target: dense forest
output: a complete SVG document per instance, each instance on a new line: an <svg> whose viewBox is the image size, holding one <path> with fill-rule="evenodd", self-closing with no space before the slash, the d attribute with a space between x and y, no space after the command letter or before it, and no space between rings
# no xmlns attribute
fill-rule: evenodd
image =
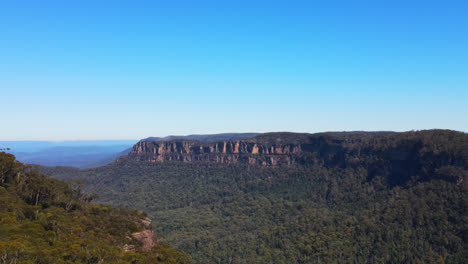
<svg viewBox="0 0 468 264"><path fill-rule="evenodd" d="M41 168L56 178L72 180L84 179L86 192L99 194L99 202L146 211L153 220L155 231L178 249L191 255L195 263L444 263L466 263L467 205L468 136L464 133L444 130L399 133L339 133L317 134L312 137L317 150L311 154L312 163L292 166L251 166L247 164L216 164L204 162L191 163L173 162L154 163L123 160L107 166L84 171L68 168ZM301 142L305 135L283 134L264 134L259 140L268 141Z"/></svg>
<svg viewBox="0 0 468 264"><path fill-rule="evenodd" d="M79 181L66 183L47 177L35 170L16 161L13 155L0 152L0 264L63 264L67 263L86 264L111 263L122 264L191 263L191 258L157 241L152 248L145 248L141 241L134 234L147 229L146 214L133 210L115 209L111 207L92 203L93 197L82 192Z"/></svg>

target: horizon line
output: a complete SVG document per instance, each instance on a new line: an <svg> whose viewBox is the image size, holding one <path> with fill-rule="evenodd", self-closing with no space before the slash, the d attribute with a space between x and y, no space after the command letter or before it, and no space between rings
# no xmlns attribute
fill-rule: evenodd
<svg viewBox="0 0 468 264"><path fill-rule="evenodd" d="M211 133L198 133L181 135L173 134L168 135L164 136L148 136L136 139L78 139L65 139L61 140L45 139L14 139L4 140L0 139L0 142L49 142L53 143L74 142L79 142L102 141L137 141L148 138L154 137L158 137L162 138L167 137L179 137L183 136L206 135L210 135L233 134L255 134L278 133L317 134L322 133L339 133L362 132L370 132L368 133L377 132L391 132L396 133L413 132L431 130L449 130L463 133L467 133L467 131L458 130L454 129L442 128L430 128L426 129L399 130L335 130L312 132L308 132L286 131L287 130L279 131L257 132L233 132Z"/></svg>

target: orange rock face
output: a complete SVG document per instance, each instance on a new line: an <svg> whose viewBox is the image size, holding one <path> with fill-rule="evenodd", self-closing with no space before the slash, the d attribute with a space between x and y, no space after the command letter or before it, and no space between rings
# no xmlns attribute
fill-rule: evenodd
<svg viewBox="0 0 468 264"><path fill-rule="evenodd" d="M301 162L301 156L307 153L301 144L265 144L249 141L232 141L212 142L182 141L141 141L134 146L133 149L125 158L132 160L155 162L173 161L192 162L209 162L229 164L238 163L242 163L254 165L269 166L291 165Z"/></svg>

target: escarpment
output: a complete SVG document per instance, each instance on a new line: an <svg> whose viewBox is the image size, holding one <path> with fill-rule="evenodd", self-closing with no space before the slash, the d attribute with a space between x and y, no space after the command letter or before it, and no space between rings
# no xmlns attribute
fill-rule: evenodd
<svg viewBox="0 0 468 264"><path fill-rule="evenodd" d="M118 160L144 161L151 162L180 161L189 163L198 162L205 162L227 164L235 164L240 163L252 165L271 166L281 166L298 165L334 167L368 167L370 174L376 174L383 175L391 172L382 170L382 163L389 164L388 168L408 175L417 171L426 164L436 164L449 166L463 164L467 161L453 158L467 156L453 153L454 149L449 150L445 148L447 138L454 138L461 142L460 146L466 144L466 135L459 132L447 130L428 130L424 131L397 133L393 132L341 132L312 134L290 133L269 133L261 134L249 139L229 141L200 141L180 139L167 141L141 141L134 145L130 153ZM456 151L463 152L461 148Z"/></svg>
<svg viewBox="0 0 468 264"><path fill-rule="evenodd" d="M229 141L206 143L191 141L181 141L159 142L143 141L136 144L127 156L130 159L134 160L154 162L173 161L194 162L203 161L229 164L234 163L244 163L262 165L288 165L305 162L304 157L308 154L307 146L299 144L263 144L254 142L242 141Z"/></svg>

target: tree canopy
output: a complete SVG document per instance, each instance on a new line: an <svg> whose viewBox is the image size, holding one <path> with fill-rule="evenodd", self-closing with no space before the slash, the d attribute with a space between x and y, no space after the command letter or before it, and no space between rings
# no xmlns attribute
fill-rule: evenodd
<svg viewBox="0 0 468 264"><path fill-rule="evenodd" d="M132 237L132 233L137 232L145 228L141 221L147 216L143 213L134 210L118 209L107 206L91 203L93 197L84 193L81 188L81 183L77 181L66 183L48 177L31 168L16 161L13 155L0 152L0 264L62 264L69 263L84 264L111 263L126 264L173 263L190 263L190 258L166 245L158 242L154 248L148 251L142 249L140 242ZM134 252L124 252L123 245L134 245Z"/></svg>

